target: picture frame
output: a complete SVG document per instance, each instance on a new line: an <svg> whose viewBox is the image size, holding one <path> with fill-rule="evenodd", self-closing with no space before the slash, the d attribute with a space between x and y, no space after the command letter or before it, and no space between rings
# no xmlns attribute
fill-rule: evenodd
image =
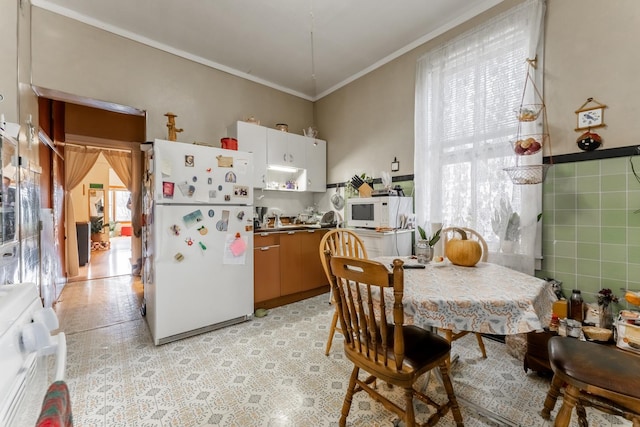
<svg viewBox="0 0 640 427"><path fill-rule="evenodd" d="M604 121L603 117L604 113L604 107L595 107L588 109L584 110L580 110L576 113L577 115L577 126L576 128L581 130L595 128L604 126Z"/></svg>
<svg viewBox="0 0 640 427"><path fill-rule="evenodd" d="M579 107L575 112L577 116L577 125L575 131L582 131L606 126L604 122L604 110L607 106L599 102L592 98L588 98L586 102Z"/></svg>

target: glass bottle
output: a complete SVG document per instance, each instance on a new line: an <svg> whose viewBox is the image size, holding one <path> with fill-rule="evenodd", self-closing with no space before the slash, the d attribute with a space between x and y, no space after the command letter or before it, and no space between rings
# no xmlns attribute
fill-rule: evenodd
<svg viewBox="0 0 640 427"><path fill-rule="evenodd" d="M582 323L584 321L583 300L580 290L574 289L570 298L568 306L568 317Z"/></svg>

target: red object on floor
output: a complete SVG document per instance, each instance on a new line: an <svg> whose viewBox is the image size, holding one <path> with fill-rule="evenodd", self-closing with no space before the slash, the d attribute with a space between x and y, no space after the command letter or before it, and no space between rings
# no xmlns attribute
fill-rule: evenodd
<svg viewBox="0 0 640 427"><path fill-rule="evenodd" d="M121 229L121 236L131 236L132 234L132 226L122 226Z"/></svg>
<svg viewBox="0 0 640 427"><path fill-rule="evenodd" d="M44 399L40 415L35 427L73 427L70 397L68 387L64 381L56 381L50 385Z"/></svg>

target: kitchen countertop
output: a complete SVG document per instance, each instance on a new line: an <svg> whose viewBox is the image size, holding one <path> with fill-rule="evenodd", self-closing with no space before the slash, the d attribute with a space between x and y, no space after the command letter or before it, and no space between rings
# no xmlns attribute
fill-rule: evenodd
<svg viewBox="0 0 640 427"><path fill-rule="evenodd" d="M279 227L258 228L254 229L254 234L266 233L281 232L294 231L298 230L321 229L326 229L335 228L335 225L328 226L322 226L319 224L287 224Z"/></svg>

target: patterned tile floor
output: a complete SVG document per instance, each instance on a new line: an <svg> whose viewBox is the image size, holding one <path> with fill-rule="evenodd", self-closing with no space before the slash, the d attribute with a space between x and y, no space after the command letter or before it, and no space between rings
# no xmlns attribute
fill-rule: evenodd
<svg viewBox="0 0 640 427"><path fill-rule="evenodd" d="M327 294L273 310L265 317L161 346L153 345L147 326L138 309L142 285L127 276L67 284L56 307L62 329L68 334L68 356L67 379L70 388L75 426L109 426L237 426L241 427L262 426L337 426L345 389L352 366L343 355L338 336L329 357L323 355L327 332L332 313ZM551 426L538 415L548 387L548 380L523 371L522 363L507 354L503 344L486 340L488 359L480 359L474 335L454 343L454 353L460 356L452 371L456 394L510 420L514 426ZM354 399L348 422L349 426L391 426L396 417L360 392ZM480 415L465 403L461 403L465 426L493 426L500 425ZM625 421L588 410L591 427L631 425ZM432 393L442 392L436 380L426 385ZM438 425L445 426L455 425L450 414ZM426 410L419 403L418 412Z"/></svg>

